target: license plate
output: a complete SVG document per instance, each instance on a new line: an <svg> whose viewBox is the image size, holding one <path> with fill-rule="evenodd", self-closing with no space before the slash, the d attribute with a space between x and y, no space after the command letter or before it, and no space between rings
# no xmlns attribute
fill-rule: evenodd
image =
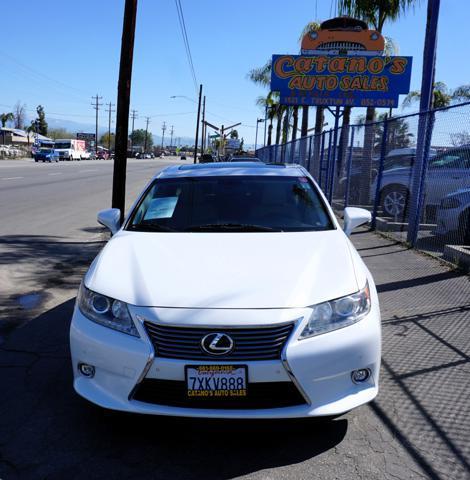
<svg viewBox="0 0 470 480"><path fill-rule="evenodd" d="M247 367L243 365L192 365L186 367L186 374L187 394L188 398L202 398L247 397Z"/></svg>

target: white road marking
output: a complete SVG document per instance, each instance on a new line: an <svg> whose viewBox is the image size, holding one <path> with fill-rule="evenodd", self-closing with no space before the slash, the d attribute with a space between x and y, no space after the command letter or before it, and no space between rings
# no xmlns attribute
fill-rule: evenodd
<svg viewBox="0 0 470 480"><path fill-rule="evenodd" d="M5 177L1 179L4 180L8 180L21 179L25 177L20 176L16 176L18 177Z"/></svg>
<svg viewBox="0 0 470 480"><path fill-rule="evenodd" d="M62 173L49 173L48 175L52 176L57 175L62 175Z"/></svg>

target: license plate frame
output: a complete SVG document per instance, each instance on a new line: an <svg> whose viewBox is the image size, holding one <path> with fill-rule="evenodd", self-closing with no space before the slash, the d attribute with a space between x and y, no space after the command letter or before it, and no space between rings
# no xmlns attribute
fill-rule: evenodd
<svg viewBox="0 0 470 480"><path fill-rule="evenodd" d="M185 365L185 375L186 395L188 399L196 399L200 400L207 399L248 398L248 366L239 364L233 365L201 365L197 364L195 365ZM234 382L230 382L230 378L234 378ZM227 379L225 382L221 379Z"/></svg>

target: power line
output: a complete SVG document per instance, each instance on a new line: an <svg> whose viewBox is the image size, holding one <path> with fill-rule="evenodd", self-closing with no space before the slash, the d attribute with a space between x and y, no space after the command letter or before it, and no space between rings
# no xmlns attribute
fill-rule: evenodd
<svg viewBox="0 0 470 480"><path fill-rule="evenodd" d="M0 49L0 56L7 58L11 61L15 63L24 69L27 70L36 75L42 77L47 80L72 90L74 90L83 94L84 93L88 94L88 92L79 88L74 87L54 78L50 77L47 75L34 69L31 67L17 60L13 57Z"/></svg>
<svg viewBox="0 0 470 480"><path fill-rule="evenodd" d="M198 84L197 80L194 66L192 58L190 46L189 42L185 23L184 16L181 4L181 0L175 0L176 8L177 8L178 18L185 48L188 62L190 69L196 93L198 90Z"/></svg>

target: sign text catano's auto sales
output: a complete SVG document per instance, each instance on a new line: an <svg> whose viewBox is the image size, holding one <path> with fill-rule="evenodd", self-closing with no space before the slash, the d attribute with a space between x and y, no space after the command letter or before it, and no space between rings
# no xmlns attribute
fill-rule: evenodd
<svg viewBox="0 0 470 480"><path fill-rule="evenodd" d="M391 57L381 56L361 56L356 54L335 56L329 55L273 55L272 64L271 90L279 92L281 103L295 105L314 105L357 106L364 107L371 106L394 107L398 106L398 96L409 91L412 57L395 56Z"/></svg>

